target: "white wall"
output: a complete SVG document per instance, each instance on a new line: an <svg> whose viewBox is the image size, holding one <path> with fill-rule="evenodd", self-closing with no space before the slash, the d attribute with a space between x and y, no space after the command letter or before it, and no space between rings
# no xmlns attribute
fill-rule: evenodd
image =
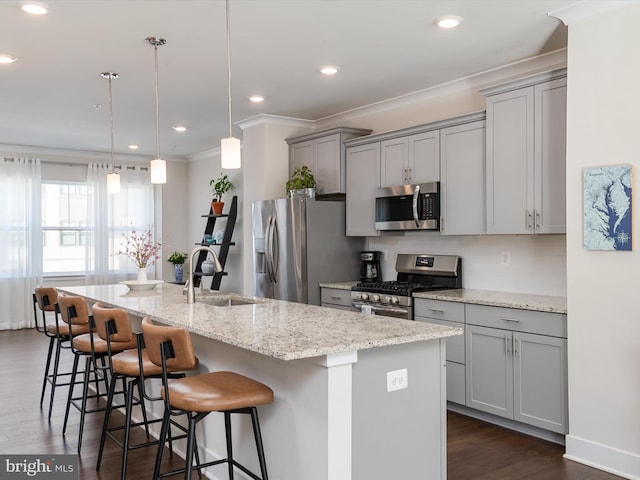
<svg viewBox="0 0 640 480"><path fill-rule="evenodd" d="M614 164L633 164L635 179L638 174L638 116L640 101L638 47L640 43L640 4L635 2L617 10L569 23L567 165L567 252L569 404L570 434L567 438L567 456L633 478L640 478L640 310L638 306L638 287L640 283L640 258L637 237L633 252L606 252L588 251L582 248L582 168ZM638 225L640 209L634 205L633 224Z"/></svg>

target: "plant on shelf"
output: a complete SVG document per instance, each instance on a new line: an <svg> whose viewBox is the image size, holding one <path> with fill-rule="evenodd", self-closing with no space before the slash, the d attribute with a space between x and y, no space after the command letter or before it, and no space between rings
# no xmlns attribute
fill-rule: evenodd
<svg viewBox="0 0 640 480"><path fill-rule="evenodd" d="M175 282L180 284L183 283L183 265L187 258L189 254L182 252L174 251L168 258L168 262L174 265Z"/></svg>
<svg viewBox="0 0 640 480"><path fill-rule="evenodd" d="M285 188L288 196L292 197L297 195L296 192L301 190L310 189L314 189L316 186L315 178L309 168L306 165L299 168L294 169L293 173L285 185ZM313 196L308 194L304 196Z"/></svg>
<svg viewBox="0 0 640 480"><path fill-rule="evenodd" d="M221 214L224 204L222 201L223 196L228 192L234 188L233 183L229 180L228 175L224 174L224 175L221 174L219 178L210 180L210 185L213 191L214 197L213 201L211 202L211 206L214 214Z"/></svg>

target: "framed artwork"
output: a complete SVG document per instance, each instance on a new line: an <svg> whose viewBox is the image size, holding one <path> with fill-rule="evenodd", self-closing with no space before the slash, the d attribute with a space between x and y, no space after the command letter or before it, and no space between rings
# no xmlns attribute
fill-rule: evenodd
<svg viewBox="0 0 640 480"><path fill-rule="evenodd" d="M632 165L615 165L611 166L587 168L583 169L583 244L585 249L589 250L612 251L632 251Z"/></svg>

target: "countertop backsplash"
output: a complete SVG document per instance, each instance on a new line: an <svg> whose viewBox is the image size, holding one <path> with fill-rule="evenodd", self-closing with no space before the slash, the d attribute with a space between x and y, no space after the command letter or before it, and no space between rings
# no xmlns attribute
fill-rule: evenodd
<svg viewBox="0 0 640 480"><path fill-rule="evenodd" d="M566 235L508 235L442 236L438 233L424 232L408 232L403 236L368 237L365 249L383 251L381 267L384 280L392 280L396 278L395 261L397 253L422 253L458 255L462 257L463 288L566 297L567 292L566 271ZM508 264L504 261L508 256Z"/></svg>

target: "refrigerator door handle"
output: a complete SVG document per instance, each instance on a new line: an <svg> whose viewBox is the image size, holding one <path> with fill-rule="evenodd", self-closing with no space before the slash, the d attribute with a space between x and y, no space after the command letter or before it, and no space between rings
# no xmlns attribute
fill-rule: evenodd
<svg viewBox="0 0 640 480"><path fill-rule="evenodd" d="M265 263L267 276L270 282L273 282L272 263L272 236L271 232L272 228L272 221L273 217L269 216L267 223L265 234Z"/></svg>
<svg viewBox="0 0 640 480"><path fill-rule="evenodd" d="M271 259L271 270L273 279L271 280L275 283L277 283L278 270L279 264L279 258L278 254L279 250L278 239L278 232L277 221L276 217L272 217L272 223L270 235L271 235L270 245L271 249L270 255Z"/></svg>

